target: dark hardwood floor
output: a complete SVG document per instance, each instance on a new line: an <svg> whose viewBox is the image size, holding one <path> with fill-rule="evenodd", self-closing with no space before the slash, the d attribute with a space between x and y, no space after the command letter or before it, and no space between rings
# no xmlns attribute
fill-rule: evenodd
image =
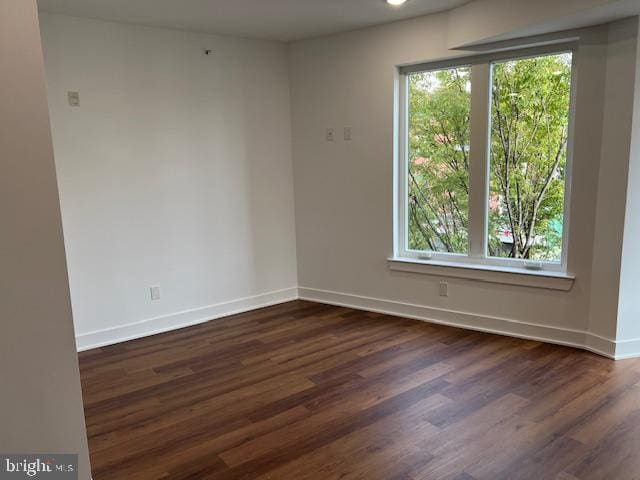
<svg viewBox="0 0 640 480"><path fill-rule="evenodd" d="M82 353L80 361L94 480L179 479L253 479L486 480L625 480L640 479L640 360L614 361L574 349L438 326L385 315L297 301L161 335Z"/></svg>

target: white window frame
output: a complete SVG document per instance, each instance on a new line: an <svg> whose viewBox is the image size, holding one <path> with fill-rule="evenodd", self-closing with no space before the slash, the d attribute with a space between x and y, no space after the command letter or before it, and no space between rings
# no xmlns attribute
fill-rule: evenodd
<svg viewBox="0 0 640 480"><path fill-rule="evenodd" d="M578 47L576 42L567 42L463 57L398 67L396 77L394 172L394 259L401 261L414 261L418 263L431 263L440 267L450 264L455 267L475 267L508 272L520 271L527 272L537 271L551 275L566 274L569 242L571 190L573 159ZM572 53L572 70L567 149L562 250L560 262L491 257L488 254L488 216L491 134L492 64L508 61L564 53ZM408 113L409 97L408 78L410 74L460 67L469 67L471 71L471 93L469 193L469 243L468 254L408 250Z"/></svg>

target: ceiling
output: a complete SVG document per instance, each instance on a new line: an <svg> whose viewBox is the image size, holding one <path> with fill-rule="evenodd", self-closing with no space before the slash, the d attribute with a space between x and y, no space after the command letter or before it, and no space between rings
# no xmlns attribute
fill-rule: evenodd
<svg viewBox="0 0 640 480"><path fill-rule="evenodd" d="M284 41L291 41L356 29L447 10L466 3L471 0L410 0L402 7L391 7L382 0L38 0L40 11L152 26L174 28L200 32L224 34Z"/></svg>

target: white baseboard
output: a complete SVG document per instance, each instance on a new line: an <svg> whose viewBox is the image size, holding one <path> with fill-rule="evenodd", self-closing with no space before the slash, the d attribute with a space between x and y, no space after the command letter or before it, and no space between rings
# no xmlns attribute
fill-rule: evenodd
<svg viewBox="0 0 640 480"><path fill-rule="evenodd" d="M266 293L181 312L135 322L107 329L81 334L76 336L78 352L127 341L195 325L219 318L249 311L298 299L298 292L296 286L285 289Z"/></svg>
<svg viewBox="0 0 640 480"><path fill-rule="evenodd" d="M409 318L428 322L477 331L521 338L580 348L614 359L620 359L640 356L640 339L633 343L619 342L584 331L528 323L509 319L424 306L337 292L300 287L299 292L300 299L359 309ZM624 352L620 352L620 343L625 345Z"/></svg>
<svg viewBox="0 0 640 480"><path fill-rule="evenodd" d="M621 340L616 342L616 353L615 358L619 360L626 359L635 358L640 357L640 337L635 339Z"/></svg>
<svg viewBox="0 0 640 480"><path fill-rule="evenodd" d="M617 360L640 357L640 339L617 341L584 331L551 326L539 325L510 319L412 304L345 293L302 287L292 287L286 289L234 300L218 304L140 321L120 326L78 335L77 340L78 352L170 331L203 323L223 317L299 299L404 317L427 322L482 332L515 337L580 348Z"/></svg>

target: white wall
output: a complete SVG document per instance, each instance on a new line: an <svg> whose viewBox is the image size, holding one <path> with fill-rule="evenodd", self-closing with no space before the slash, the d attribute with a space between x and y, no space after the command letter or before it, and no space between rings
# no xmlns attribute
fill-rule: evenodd
<svg viewBox="0 0 640 480"><path fill-rule="evenodd" d="M41 18L55 154L59 180L76 330L81 348L174 327L256 305L292 298L297 281L291 154L289 93L285 49L281 44L112 23L42 13ZM67 104L67 90L80 92L81 106L74 109ZM161 301L150 301L149 286L161 286ZM203 49L213 49L213 56L204 56Z"/></svg>
<svg viewBox="0 0 640 480"><path fill-rule="evenodd" d="M460 55L450 45L544 31L551 27L540 15L523 22L522 15L491 21L502 0L482 0L488 7L479 10L471 4L451 12L290 44L287 54L280 44L141 27L43 14L43 32L56 156L71 277L72 299L81 348L151 333L295 296L298 283L305 298L370 308L476 328L584 346L611 355L616 353L619 278L624 221L625 189L630 139L629 128L634 84L627 76L636 69L637 20L567 32L567 37L580 37L569 255L569 270L578 278L569 292L450 279L451 296L438 296L439 277L389 271L386 260L392 254L392 215L393 95L395 66ZM629 3L621 0L591 0L588 5L576 2L566 5L566 18L591 19L588 8ZM70 108L65 100L68 89L81 92L81 108ZM151 303L147 289L153 284L162 287L162 300ZM347 143L340 139L342 126L352 126L354 139ZM337 128L338 142L325 142L325 127ZM210 58L201 53L205 47L216 51ZM477 30L464 28L471 21Z"/></svg>
<svg viewBox="0 0 640 480"><path fill-rule="evenodd" d="M609 29L605 91L604 125L602 134L601 163L597 188L596 225L594 239L592 294L590 312L590 330L604 336L617 338L617 326L622 249L626 204L626 189L629 170L631 131L633 114L636 61L636 50L638 27L637 19L631 19L626 21L618 22ZM603 319L610 319L606 323Z"/></svg>
<svg viewBox="0 0 640 480"><path fill-rule="evenodd" d="M79 479L89 480L89 462L72 321L59 206L47 107L44 72L35 0L3 0L0 4L0 188L0 220L2 225L0 239L0 320L2 327L0 340L0 453L78 453L80 462Z"/></svg>
<svg viewBox="0 0 640 480"><path fill-rule="evenodd" d="M627 191L625 223L621 265L618 326L617 335L620 342L619 350L621 355L630 355L640 351L640 297L638 293L638 287L640 283L640 250L637 243L640 238L640 37L632 44L628 44L627 49L635 51L637 60L634 71L627 71L625 76L628 87L634 91L634 102L627 105L627 109L633 108L632 117L628 114L628 128L624 131L631 137L629 171L627 186Z"/></svg>
<svg viewBox="0 0 640 480"><path fill-rule="evenodd" d="M292 98L293 144L298 250L298 273L302 297L394 312L443 322L585 346L611 355L615 353L616 301L602 309L598 318L590 318L594 235L599 228L610 228L607 218L596 218L600 168L611 162L618 164L628 161L622 149L601 154L604 104L623 92L605 91L605 80L619 71L619 64L634 65L636 52L608 50L608 38L638 35L625 22L569 33L581 37L577 63L578 84L568 270L577 277L572 290L568 292L449 279L450 297L438 296L439 277L389 271L386 260L393 252L392 200L394 72L396 65L427 61L461 54L448 49L449 14L442 14L293 44L289 51ZM607 184L600 189L610 202L624 204L624 190ZM619 247L612 238L600 238L603 260ZM624 120L611 114L607 116L607 133L615 132ZM592 294L617 297L617 285L610 283ZM325 142L325 127L337 128L338 142ZM343 126L353 127L353 141L341 141L340 133ZM490 9L481 15L494 15ZM620 103L631 100L622 96Z"/></svg>

